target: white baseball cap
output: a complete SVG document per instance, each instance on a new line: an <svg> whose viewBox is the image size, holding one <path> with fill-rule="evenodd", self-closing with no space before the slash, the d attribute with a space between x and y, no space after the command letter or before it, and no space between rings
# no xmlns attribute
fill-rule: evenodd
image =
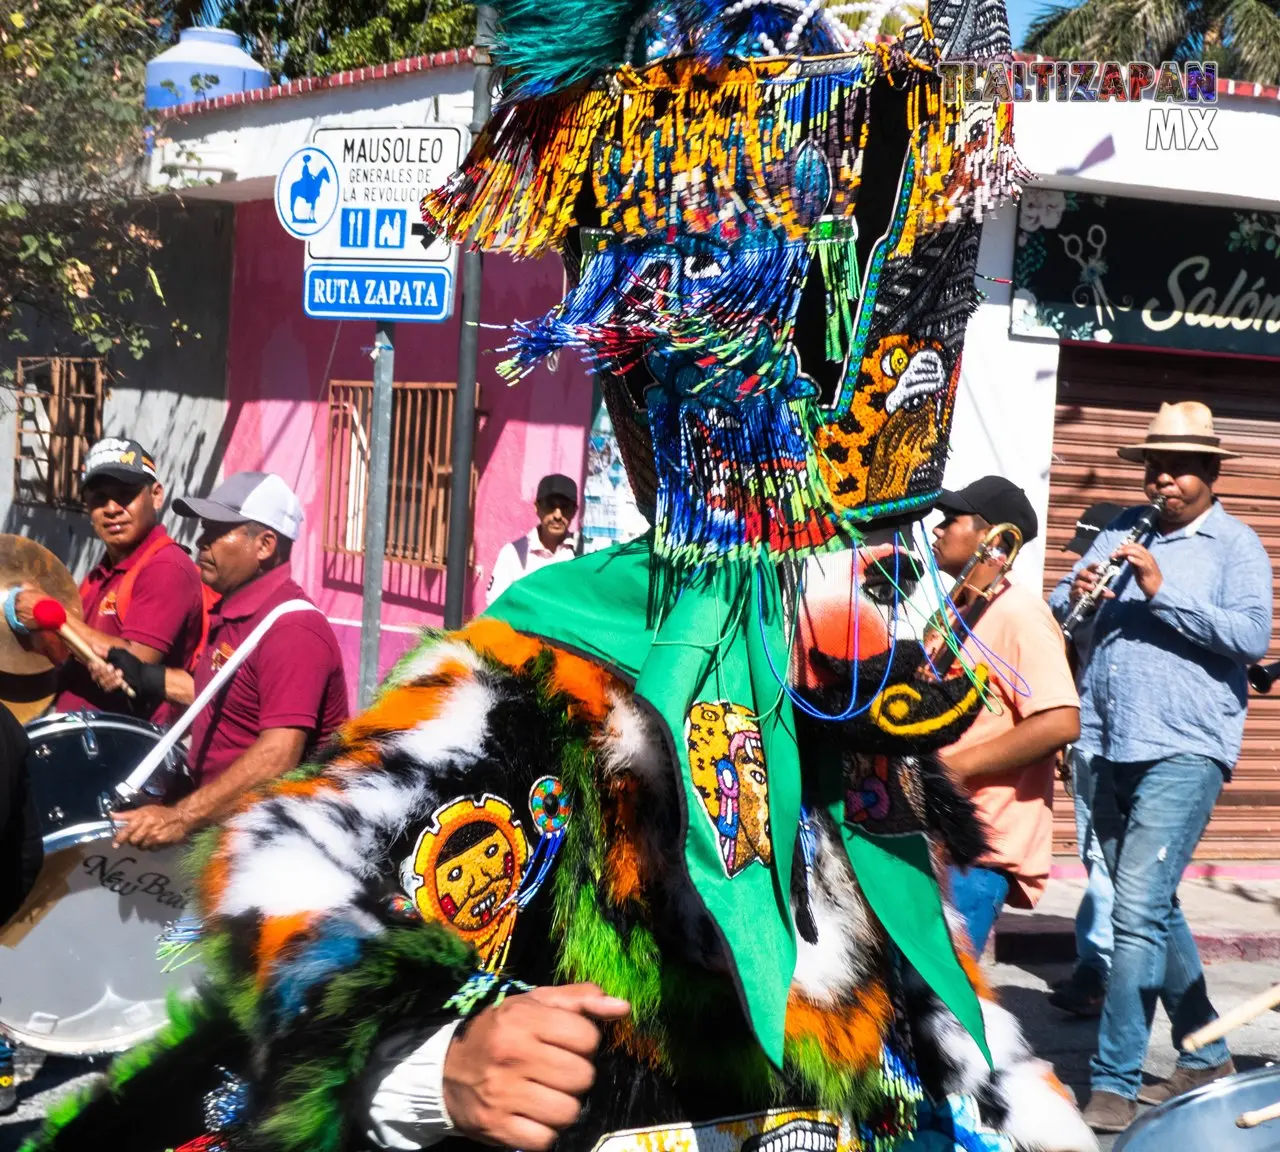
<svg viewBox="0 0 1280 1152"><path fill-rule="evenodd" d="M181 516L198 518L205 521L231 524L254 521L272 529L290 540L297 540L304 517L301 502L282 478L273 473L253 472L238 472L229 477L206 498L185 497L174 500L173 509Z"/></svg>

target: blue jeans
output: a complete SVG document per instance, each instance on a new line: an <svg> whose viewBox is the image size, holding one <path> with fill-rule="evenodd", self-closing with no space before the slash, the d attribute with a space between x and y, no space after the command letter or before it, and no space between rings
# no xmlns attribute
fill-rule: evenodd
<svg viewBox="0 0 1280 1152"><path fill-rule="evenodd" d="M1110 976L1099 1027L1098 1050L1091 1063L1092 1089L1135 1099L1158 998L1171 1019L1173 1045L1178 1048L1186 1035L1217 1017L1208 998L1198 950L1176 898L1178 883L1209 820L1224 780L1217 762L1199 755L1181 755L1153 762L1113 763L1096 756L1089 763L1095 827L1114 885L1113 950ZM1206 1070L1230 1059L1226 1043L1219 1041L1193 1054L1180 1054L1179 1066Z"/></svg>
<svg viewBox="0 0 1280 1152"><path fill-rule="evenodd" d="M980 957L1009 892L1009 883L1004 873L976 866L963 870L953 865L949 869L951 903L965 923L974 956Z"/></svg>
<svg viewBox="0 0 1280 1152"><path fill-rule="evenodd" d="M1110 969L1113 943L1112 918L1114 891L1109 871L1096 834L1092 812L1093 790L1087 757L1072 747L1068 753L1073 785L1073 800L1079 853L1087 873L1087 886L1076 914L1075 925L1077 957L1080 966L1093 968L1106 977Z"/></svg>

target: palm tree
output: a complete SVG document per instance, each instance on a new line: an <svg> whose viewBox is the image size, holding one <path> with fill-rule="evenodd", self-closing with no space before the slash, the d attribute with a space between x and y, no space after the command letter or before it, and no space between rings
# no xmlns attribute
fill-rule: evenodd
<svg viewBox="0 0 1280 1152"><path fill-rule="evenodd" d="M1280 83L1280 0L1085 0L1077 6L1048 4L1030 25L1023 50L1063 59L1132 61L1199 60L1217 62L1220 76L1272 85Z"/></svg>

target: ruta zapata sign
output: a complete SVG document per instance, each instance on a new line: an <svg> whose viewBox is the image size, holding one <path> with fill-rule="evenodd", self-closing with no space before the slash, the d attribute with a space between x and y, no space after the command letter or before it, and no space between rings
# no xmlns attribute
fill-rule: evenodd
<svg viewBox="0 0 1280 1152"><path fill-rule="evenodd" d="M1041 339L1098 342L1280 358L1280 213L1180 204L1029 188L1021 199L1013 271L1011 335Z"/></svg>
<svg viewBox="0 0 1280 1152"><path fill-rule="evenodd" d="M305 241L304 311L315 318L444 321L453 311L457 248L426 230L417 207L427 191L444 183L462 161L465 133L454 125L403 126L346 123L321 125L312 132L310 147L291 155L277 178L276 211L287 230Z"/></svg>

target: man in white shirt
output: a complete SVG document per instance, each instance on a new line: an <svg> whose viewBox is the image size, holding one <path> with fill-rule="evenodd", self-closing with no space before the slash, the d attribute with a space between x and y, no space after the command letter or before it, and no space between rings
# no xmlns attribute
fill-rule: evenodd
<svg viewBox="0 0 1280 1152"><path fill-rule="evenodd" d="M539 524L525 536L504 545L495 561L487 590L487 604L493 604L510 585L529 573L550 564L571 560L577 555L576 537L568 530L578 510L578 489L574 480L562 474L550 474L542 478L538 485L535 502Z"/></svg>

